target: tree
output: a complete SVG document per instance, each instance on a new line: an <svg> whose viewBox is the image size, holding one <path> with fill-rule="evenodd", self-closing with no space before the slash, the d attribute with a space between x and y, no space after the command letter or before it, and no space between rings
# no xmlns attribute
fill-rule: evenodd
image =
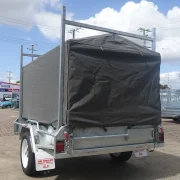
<svg viewBox="0 0 180 180"><path fill-rule="evenodd" d="M16 84L19 84L20 83L19 79L17 82L16 80Z"/></svg>
<svg viewBox="0 0 180 180"><path fill-rule="evenodd" d="M167 86L169 85L161 85L160 83L160 89L164 89L162 90L167 89L171 89Z"/></svg>

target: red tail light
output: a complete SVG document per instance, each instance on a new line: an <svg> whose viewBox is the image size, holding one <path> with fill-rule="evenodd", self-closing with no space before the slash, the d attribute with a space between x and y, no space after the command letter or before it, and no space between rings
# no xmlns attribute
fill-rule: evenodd
<svg viewBox="0 0 180 180"><path fill-rule="evenodd" d="M164 143L164 130L160 125L158 128L158 143Z"/></svg>
<svg viewBox="0 0 180 180"><path fill-rule="evenodd" d="M59 153L64 152L64 146L65 148L64 142L57 142L56 145L56 152Z"/></svg>

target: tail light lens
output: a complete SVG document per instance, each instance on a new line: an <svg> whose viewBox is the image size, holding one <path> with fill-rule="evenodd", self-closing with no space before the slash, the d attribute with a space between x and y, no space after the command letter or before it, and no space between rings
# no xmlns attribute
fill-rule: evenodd
<svg viewBox="0 0 180 180"><path fill-rule="evenodd" d="M158 143L164 143L164 130L161 125L160 127L159 125L158 130Z"/></svg>
<svg viewBox="0 0 180 180"><path fill-rule="evenodd" d="M65 145L63 141L59 142L57 142L56 145L56 151L57 153L61 153L64 152Z"/></svg>
<svg viewBox="0 0 180 180"><path fill-rule="evenodd" d="M64 139L65 140L56 142L56 153L61 153L65 152L66 148L67 150L67 145L69 141L69 136L68 132L65 131L64 134Z"/></svg>

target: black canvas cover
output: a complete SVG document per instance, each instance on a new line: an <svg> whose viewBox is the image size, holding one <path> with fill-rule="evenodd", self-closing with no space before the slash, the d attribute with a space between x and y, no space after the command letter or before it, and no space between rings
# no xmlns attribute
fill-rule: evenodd
<svg viewBox="0 0 180 180"><path fill-rule="evenodd" d="M154 52L138 45L120 36L108 35L101 35L88 38L73 40L68 40L66 43L66 53L64 75L64 120L69 125L77 127L93 127L102 126L107 127L111 126L142 125L155 125L161 122L161 108L159 91L160 67L161 58L159 53Z"/></svg>

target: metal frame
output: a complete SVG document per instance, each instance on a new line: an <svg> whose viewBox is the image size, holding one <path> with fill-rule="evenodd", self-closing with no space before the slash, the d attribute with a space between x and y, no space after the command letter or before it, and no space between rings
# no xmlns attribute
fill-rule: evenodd
<svg viewBox="0 0 180 180"><path fill-rule="evenodd" d="M74 26L76 26L89 29L100 31L113 34L121 35L123 36L135 38L145 40L154 41L154 37L150 38L152 37L148 37L135 34L125 32L111 29L107 28L101 27L96 26L82 23L68 20L65 20L64 24ZM65 10L65 7L63 6L62 12L66 11Z"/></svg>
<svg viewBox="0 0 180 180"><path fill-rule="evenodd" d="M152 51L156 51L156 28L152 28L152 39L153 37L152 46Z"/></svg>
<svg viewBox="0 0 180 180"><path fill-rule="evenodd" d="M122 146L113 146L96 148L82 149L73 149L73 140L89 140L97 139L101 140L101 138L110 137L124 137L124 138L128 137L128 131L124 134L111 135L107 136L100 136L82 137L78 138L74 137L73 139L71 137L70 140L70 148L68 144L68 146L65 152L63 153L56 154L55 147L56 142L56 138L61 131L64 131L64 127L63 126L57 130L54 134L51 134L47 132L42 130L39 128L39 124L37 121L33 120L28 120L27 123L29 122L30 123L36 124L36 131L43 134L46 134L54 138L54 146L45 145L43 146L40 145L35 143L33 127L32 125L24 124L18 122L18 118L14 123L25 128L29 129L31 136L32 147L32 151L35 153L37 153L39 148L44 149L50 149L54 151L53 155L55 159L71 158L73 157L88 156L95 155L112 153L119 152L132 151L140 149L150 149L156 147L156 148L160 147L164 147L164 144L158 144L157 142L149 143L130 144Z"/></svg>
<svg viewBox="0 0 180 180"><path fill-rule="evenodd" d="M61 23L60 40L60 51L59 68L59 83L58 100L58 128L59 128L61 123L59 122L62 121L63 116L62 111L63 113L63 103L62 99L63 95L63 71L64 67L63 67L65 55L65 22L64 24L66 17L66 9L64 8L62 8L61 15Z"/></svg>
<svg viewBox="0 0 180 180"><path fill-rule="evenodd" d="M61 153L54 155L55 159L61 159L66 158L79 157L86 156L99 155L112 153L123 152L138 150L147 149L152 149L162 147L164 147L164 144L150 143L145 143L141 144L136 144L121 146L106 147L96 148L87 149L73 150L71 154L65 153Z"/></svg>
<svg viewBox="0 0 180 180"><path fill-rule="evenodd" d="M53 154L52 155L55 159L56 155L56 148L55 150L56 144L56 139L59 133L64 130L64 127L62 126L55 132L57 133L52 134L47 131L41 130L39 127L39 123L35 120L30 120L26 121L26 123L19 122L19 119L16 119L14 123L16 125L22 128L22 127L28 129L30 133L31 139L31 144L32 152L34 152L36 156L39 151L39 149L53 150ZM54 145L40 145L35 143L35 139L33 127L31 124L31 123L36 124L36 132L38 133L42 133L42 134L50 136L54 138ZM64 152L63 154L65 154Z"/></svg>

